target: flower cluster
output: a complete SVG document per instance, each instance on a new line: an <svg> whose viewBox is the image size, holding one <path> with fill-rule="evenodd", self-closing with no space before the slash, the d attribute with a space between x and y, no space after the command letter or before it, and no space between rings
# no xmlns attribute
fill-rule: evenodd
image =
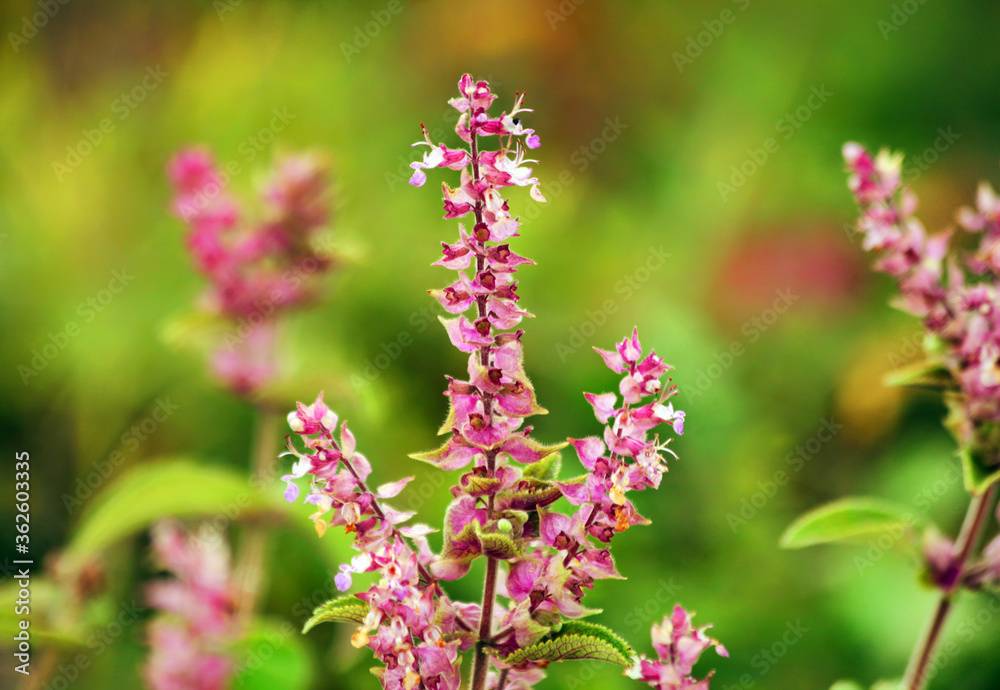
<svg viewBox="0 0 1000 690"><path fill-rule="evenodd" d="M679 433L683 430L684 413L663 402L676 393L676 386L664 386L661 379L670 368L653 352L644 358L636 331L610 352L597 350L614 372L625 374L620 386L623 406L616 408L617 396L613 393L597 395L585 394L600 422L607 424L602 438L569 439L588 474L573 480L554 483L563 498L577 510L568 516L536 504L539 520L538 533L522 534L528 555L512 562L505 587L512 605L504 620L517 633L511 641L518 645L531 644L531 626L518 628L518 621L554 619L552 613L574 619L593 612L582 605L583 596L597 579L620 578L607 545L615 535L636 524L648 524L625 495L630 491L658 487L666 467L661 451L673 454L658 438L648 439L650 429L667 422Z"/></svg>
<svg viewBox="0 0 1000 690"><path fill-rule="evenodd" d="M691 614L678 605L671 616L666 616L660 625L654 625L652 629L652 641L659 660L649 660L643 656L636 659L635 663L627 672L627 676L647 683L658 690L708 690L709 680L714 672L704 679L698 680L691 677L693 667L703 652L712 646L721 657L728 657L728 650L717 641L707 636L705 632L710 626L694 628Z"/></svg>
<svg viewBox="0 0 1000 690"><path fill-rule="evenodd" d="M304 451L288 444L297 461L285 479L287 500L298 499L300 478L310 477L306 501L317 507L312 517L321 536L333 524L353 534L358 555L335 578L339 590L350 589L354 574L377 571L380 580L356 597L367 604L365 618L353 637L355 646L369 646L385 666L375 671L386 689L451 689L460 687L460 653L474 651L471 690L523 690L540 682L549 659L536 645L553 642L564 621L593 613L581 601L597 579L620 578L608 548L612 536L635 524L647 524L626 496L629 491L658 487L666 468L662 453L674 454L651 431L664 422L681 434L685 415L668 402L677 388L662 380L670 368L652 351L644 358L636 331L610 352L598 351L612 370L623 375L619 394L586 395L605 428L604 435L547 446L535 439L526 418L543 413L524 367L521 321L531 315L520 307L515 274L520 266L534 263L512 252L508 240L517 235L520 220L511 214L501 189L529 185L533 199L544 201L523 150L539 147L539 138L520 122L524 95L519 95L510 113L488 114L495 97L486 82L465 76L459 82L460 97L449 101L461 114L455 132L469 147L454 149L430 141L424 128L428 152L413 167L412 185L423 186L428 168L462 170L458 189L443 186L445 218L472 216L470 232L460 223L457 243L443 243L442 257L434 263L458 274L444 289L430 291L452 318L441 319L452 346L468 355L467 377L447 379L448 415L438 434L448 437L439 449L411 456L444 470L461 471L445 514L441 552L433 553L425 537L433 530L423 525L403 526L413 515L391 509L383 501L399 494L411 477L370 491L366 483L372 467L355 449L355 439L343 424L337 440L338 417L320 400L289 415L290 428L304 439ZM442 584L466 576L476 558L486 560L482 604L451 601ZM588 474L560 482L560 450L572 442ZM496 135L500 146L495 150L481 150L483 139ZM571 514L559 513L554 504L565 497ZM585 636L590 647L599 641Z"/></svg>
<svg viewBox="0 0 1000 690"><path fill-rule="evenodd" d="M203 309L232 323L234 331L212 355L212 369L216 376L239 394L248 394L268 382L274 374L273 354L276 318L286 310L314 298L317 291L316 279L332 266L331 254L316 247L317 236L329 221L329 183L326 165L315 155L303 154L281 158L262 195L266 211L259 223L246 222L238 202L224 189L229 178L216 164L209 153L199 148L181 151L169 164L168 175L174 187L172 211L188 225L187 247L197 268L210 282L201 302Z"/></svg>
<svg viewBox="0 0 1000 690"><path fill-rule="evenodd" d="M288 453L297 457L291 473L282 478L288 483L284 498L293 502L300 494L295 480L308 475L310 488L305 500L317 508L312 518L321 537L330 526L341 526L355 535L354 546L360 553L348 564L342 565L334 581L341 592L351 588L353 574L378 571L381 579L358 597L369 605L369 614L351 639L356 647L368 646L386 666L378 671L386 688L457 690L460 683L458 656L460 641L445 642L444 634L471 627L463 621L463 613L443 597L426 568L433 559L426 537L432 530L423 525L403 526L414 514L395 510L383 502L398 495L412 477L379 487L374 493L366 485L372 466L356 448L356 442L345 421L340 427L339 442L335 437L339 418L324 403L321 396L310 406L301 405L287 417L292 430L304 439L305 450L300 452L290 440Z"/></svg>
<svg viewBox="0 0 1000 690"><path fill-rule="evenodd" d="M863 211L857 228L864 236L864 248L880 253L875 267L897 279L901 294L901 307L924 319L932 362L947 369L957 391L948 396L952 411L951 424L962 444L975 448L996 448L997 425L1000 419L1000 254L1000 201L987 184L980 187L976 209L962 209L958 215L959 224L968 232L980 234L979 248L969 257L949 248L950 232L929 236L914 215L917 203L915 195L901 183L901 157L882 152L875 157L857 143L844 146L844 155L850 175L849 185Z"/></svg>
<svg viewBox="0 0 1000 690"><path fill-rule="evenodd" d="M228 550L221 534L206 527L196 535L189 535L175 522L161 522L155 526L152 534L154 554L161 565L173 575L173 579L158 582L149 587L148 600L161 614L149 625L150 658L144 672L148 686L154 690L223 690L228 687L233 668L227 649L240 632L235 615L235 605Z"/></svg>

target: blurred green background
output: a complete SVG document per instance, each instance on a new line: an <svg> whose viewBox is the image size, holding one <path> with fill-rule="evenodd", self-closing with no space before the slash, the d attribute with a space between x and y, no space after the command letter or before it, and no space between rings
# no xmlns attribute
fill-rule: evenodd
<svg viewBox="0 0 1000 690"><path fill-rule="evenodd" d="M353 427L378 483L416 472L418 480L400 500L436 522L449 496L444 482L405 456L430 447L445 409L442 375L466 368L433 317L440 311L424 291L446 284L447 273L429 265L456 226L441 220L437 175L420 191L406 184L420 121L455 142L447 101L463 71L491 81L505 109L520 89L536 112L527 121L543 137L536 171L550 202L541 207L516 189L510 207L526 220L516 249L539 263L520 272L522 303L538 317L526 324L527 367L549 416L536 419L537 435L550 441L599 431L581 392L611 390L617 383L589 347L607 347L633 327L674 366L688 423L662 488L635 500L654 526L631 530L616 541L617 564L628 581L598 583L589 605L606 609L600 619L648 651L648 629L679 599L729 647L731 659L706 659L699 670L717 667L716 688L825 688L844 676L867 682L899 675L933 602L904 556L859 546L783 552L776 545L784 526L805 509L845 494L884 495L913 506L953 533L965 508L939 400L884 389L881 375L915 355L918 324L888 307L889 281L873 277L848 228L855 215L838 152L845 139L904 150L928 227L944 227L981 178L996 178L1000 145L997 34L1000 6L987 2L730 1L688 2L376 0L372 2L70 2L38 26L39 2L7 1L0 12L0 367L0 422L4 459L29 449L33 462L33 550L37 557L66 545L86 507L65 500L116 450L125 455L116 475L159 455L187 455L207 466L246 468L253 431L253 410L215 387L198 358L174 351L161 336L166 320L187 310L204 285L185 256L182 225L168 214L164 162L181 146L197 142L242 165L232 189L250 195L276 151L315 148L329 153L336 177L335 241L346 257L321 308L296 316L285 335L289 360L298 371L289 396L309 402L325 387L328 401ZM320 542L300 516L277 521L266 613L298 627L348 550L347 536L332 531ZM945 657L932 687L996 688L1000 625L983 600L967 597L948 631L959 652ZM315 688L373 688L368 655L350 649L346 630L325 625L303 639ZM109 574L92 624L101 630L152 574L145 537L136 535L104 553ZM72 685L79 688L141 687L142 622L125 627ZM638 687L610 667L561 664L546 687ZM22 367L72 321L80 327L45 367L24 381ZM122 437L166 399L177 408L134 449ZM100 310L81 307L107 287L115 270L135 277ZM383 368L374 361L405 333L413 339ZM277 108L289 122L274 136L263 135ZM106 117L113 128L82 154ZM0 502L2 524L12 525L11 500ZM13 495L13 472L3 473L0 491ZM9 660L0 671L0 685L14 684ZM824 423L838 430L828 443L817 440ZM475 577L457 596L478 597ZM12 538L0 545L8 575Z"/></svg>

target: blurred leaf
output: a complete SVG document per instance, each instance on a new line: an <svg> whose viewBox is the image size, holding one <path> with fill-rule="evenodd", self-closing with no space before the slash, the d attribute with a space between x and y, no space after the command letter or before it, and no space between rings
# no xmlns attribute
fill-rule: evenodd
<svg viewBox="0 0 1000 690"><path fill-rule="evenodd" d="M966 446L959 450L959 454L962 464L966 491L979 496L1000 480L1000 466L988 464L982 451Z"/></svg>
<svg viewBox="0 0 1000 690"><path fill-rule="evenodd" d="M352 596L346 596L328 601L315 609L313 614L305 624L302 630L303 634L307 633L318 624L326 622L345 622L362 623L369 612L369 606L363 602Z"/></svg>
<svg viewBox="0 0 1000 690"><path fill-rule="evenodd" d="M813 510L798 518L782 535L780 543L783 548L791 549L855 538L883 532L891 529L907 527L913 520L912 514L903 507L877 499L861 497L851 497L838 500Z"/></svg>
<svg viewBox="0 0 1000 690"><path fill-rule="evenodd" d="M888 374L885 378L885 384L889 386L897 386L938 390L954 388L955 382L950 371L939 363L931 360L924 360L900 368Z"/></svg>
<svg viewBox="0 0 1000 690"><path fill-rule="evenodd" d="M831 686L830 690L865 690L862 686L857 683L853 681L844 680L840 680L835 683Z"/></svg>
<svg viewBox="0 0 1000 690"><path fill-rule="evenodd" d="M160 329L160 339L169 347L181 353L197 353L202 354L214 347L226 332L227 324L222 318L202 310L191 310L181 314L177 314L165 319Z"/></svg>
<svg viewBox="0 0 1000 690"><path fill-rule="evenodd" d="M311 685L313 676L310 654L290 623L278 621L259 621L248 636L239 643L235 651L236 672L232 686L248 690L272 690L277 687L286 690L303 690Z"/></svg>
<svg viewBox="0 0 1000 690"><path fill-rule="evenodd" d="M606 627L592 623L574 620L564 622L562 628L556 633L527 648L518 650L506 657L495 655L506 664L516 665L529 661L558 661L584 659L601 660L627 668L631 663L632 649L622 638Z"/></svg>
<svg viewBox="0 0 1000 690"><path fill-rule="evenodd" d="M32 578L31 584L31 611L29 631L31 642L62 648L81 647L85 645L85 635L79 631L61 630L54 628L46 616L39 615L38 610L44 607L60 593L50 580ZM14 640L20 632L20 622L23 617L18 615L15 610L20 587L15 580L11 579L0 586L0 633L5 641Z"/></svg>
<svg viewBox="0 0 1000 690"><path fill-rule="evenodd" d="M279 510L282 504L261 493L252 490L246 477L235 471L211 466L191 460L171 458L144 463L126 471L89 504L65 552L65 557L74 564L94 555L123 538L147 528L156 520L165 516L173 516L183 518L225 516L228 521Z"/></svg>

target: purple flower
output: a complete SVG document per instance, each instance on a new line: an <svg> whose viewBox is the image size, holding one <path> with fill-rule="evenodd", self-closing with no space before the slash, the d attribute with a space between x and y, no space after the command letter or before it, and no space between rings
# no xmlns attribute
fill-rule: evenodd
<svg viewBox="0 0 1000 690"><path fill-rule="evenodd" d="M156 524L152 533L154 555L161 565L172 574L172 579L159 581L148 588L149 604L159 612L148 628L148 637L151 653L143 673L147 683L152 690L222 690L228 686L234 664L225 649L236 639L240 631L234 613L235 609L228 548L220 534L206 527L196 535L187 534L179 524L167 521Z"/></svg>
<svg viewBox="0 0 1000 690"><path fill-rule="evenodd" d="M644 682L658 690L707 690L714 671L700 681L692 677L693 667L703 652L713 646L719 656L728 657L728 650L717 641L707 636L705 632L710 626L695 629L691 623L692 615L677 605L672 615L665 617L661 623L652 627L652 642L658 658L652 661L644 656L636 657L634 665L625 673L630 677Z"/></svg>
<svg viewBox="0 0 1000 690"><path fill-rule="evenodd" d="M201 300L200 308L231 323L224 341L214 345L210 364L213 374L238 395L251 395L275 378L275 322L285 312L314 298L318 293L317 279L332 266L332 256L315 248L315 240L329 220L329 182L326 164L315 155L303 154L279 159L274 175L262 191L263 211L260 219L252 223L246 221L240 206L225 188L228 181L206 150L186 149L177 154L168 165L168 176L175 189L171 210L188 225L187 247L197 268L210 283Z"/></svg>

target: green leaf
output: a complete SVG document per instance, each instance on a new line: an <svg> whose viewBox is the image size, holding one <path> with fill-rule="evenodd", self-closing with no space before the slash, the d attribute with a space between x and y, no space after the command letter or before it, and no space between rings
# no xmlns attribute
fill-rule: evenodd
<svg viewBox="0 0 1000 690"><path fill-rule="evenodd" d="M899 690L902 686L902 679L898 679L894 680L884 680L877 682L872 686L871 690Z"/></svg>
<svg viewBox="0 0 1000 690"><path fill-rule="evenodd" d="M961 459L966 490L975 495L980 495L986 492L989 488L1000 480L1000 466L990 463L985 454L981 451L965 446L958 451Z"/></svg>
<svg viewBox="0 0 1000 690"><path fill-rule="evenodd" d="M156 520L165 516L185 518L224 516L228 519L241 519L262 514L279 512L283 506L274 496L254 490L242 473L187 459L173 458L146 462L126 470L88 505L64 554L67 562L77 563L97 554L122 539L147 528Z"/></svg>
<svg viewBox="0 0 1000 690"><path fill-rule="evenodd" d="M853 681L845 680L840 680L835 683L831 686L830 690L864 690L864 688L859 684Z"/></svg>
<svg viewBox="0 0 1000 690"><path fill-rule="evenodd" d="M950 371L940 363L932 360L924 360L904 366L890 373L885 377L884 381L887 386L897 386L936 390L941 390L955 388L955 381Z"/></svg>
<svg viewBox="0 0 1000 690"><path fill-rule="evenodd" d="M791 549L855 538L908 527L914 522L914 516L904 508L878 499L859 497L850 497L835 501L806 513L789 526L781 538L780 544L784 548Z"/></svg>
<svg viewBox="0 0 1000 690"><path fill-rule="evenodd" d="M514 652L506 657L490 652L505 664L516 665L529 661L556 661L586 659L602 660L626 668L631 664L632 649L625 641L606 627L582 621L573 620L564 622L560 630L531 646Z"/></svg>
<svg viewBox="0 0 1000 690"><path fill-rule="evenodd" d="M303 634L307 633L318 624L326 622L340 622L361 624L369 613L370 607L365 603L352 596L346 596L330 600L315 609L313 614L305 624L302 630Z"/></svg>
<svg viewBox="0 0 1000 690"><path fill-rule="evenodd" d="M539 461L525 466L523 470L523 476L527 478L534 478L546 481L553 481L557 479L561 468L561 454L557 453L553 453Z"/></svg>
<svg viewBox="0 0 1000 690"><path fill-rule="evenodd" d="M514 539L507 534L499 532L487 533L480 532L479 536L484 555L502 560L508 560L521 557L523 552ZM478 526L478 522L471 523Z"/></svg>
<svg viewBox="0 0 1000 690"><path fill-rule="evenodd" d="M300 636L295 634L293 625L285 621L265 620L257 623L248 635L236 645L234 652L235 674L231 687L243 690L273 690L278 687L284 690L304 690L312 685L313 671L311 657Z"/></svg>
<svg viewBox="0 0 1000 690"><path fill-rule="evenodd" d="M535 479L521 479L509 489L496 493L497 508L509 510L535 510L539 507L544 507L553 503L562 496L562 492L555 484Z"/></svg>

